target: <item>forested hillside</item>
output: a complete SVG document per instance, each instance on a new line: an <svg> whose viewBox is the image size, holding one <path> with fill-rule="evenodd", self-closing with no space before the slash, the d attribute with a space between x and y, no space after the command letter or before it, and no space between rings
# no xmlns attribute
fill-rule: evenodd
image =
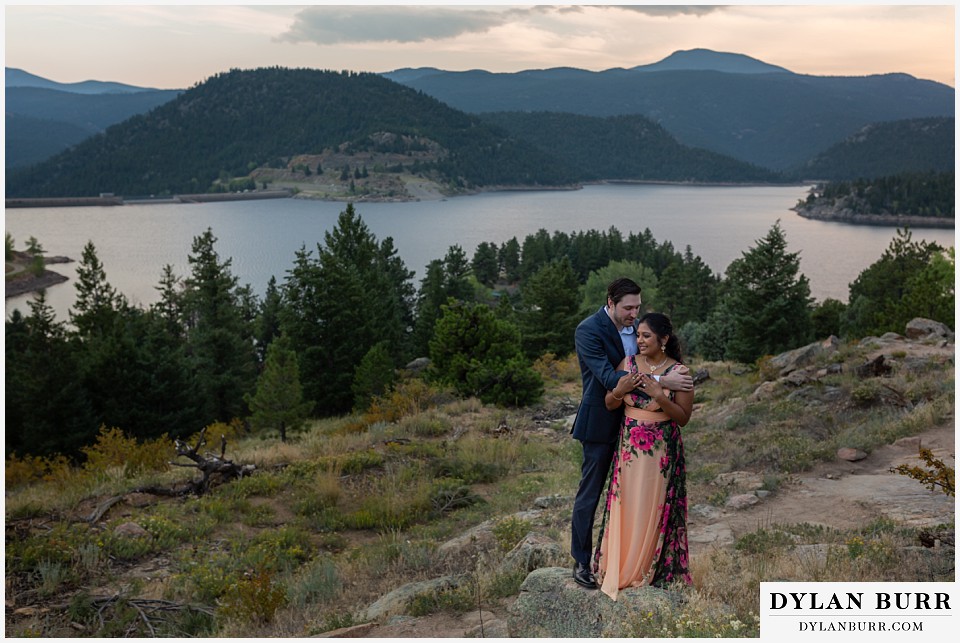
<svg viewBox="0 0 960 643"><path fill-rule="evenodd" d="M953 172L955 163L955 118L925 118L876 123L867 126L845 140L832 146L790 174L796 178L832 180L873 179L902 173Z"/></svg>
<svg viewBox="0 0 960 643"><path fill-rule="evenodd" d="M91 136L103 131L109 126L150 110L172 100L182 92L178 90L159 90L127 91L120 93L81 93L45 87L12 86L5 89L6 137L6 168L23 167L46 159Z"/></svg>
<svg viewBox="0 0 960 643"><path fill-rule="evenodd" d="M872 179L859 179L852 181L835 181L817 187L803 203L797 207L801 210L815 210L819 209L848 210L856 214L893 215L906 215L935 218L955 219L955 172L906 173Z"/></svg>
<svg viewBox="0 0 960 643"><path fill-rule="evenodd" d="M132 118L39 165L8 177L7 197L86 196L106 192L128 195L206 192L219 180L243 176L261 165L285 163L292 156L347 145L372 146L371 136L384 132L432 140L444 149L431 165L424 168L453 186L512 185L553 185L573 183L574 177L538 150L494 131L476 118L450 108L436 100L374 74L271 68L220 73L149 113Z"/></svg>
<svg viewBox="0 0 960 643"><path fill-rule="evenodd" d="M501 127L520 139L526 140L577 171L579 177L585 181L606 179L717 182L780 182L784 179L777 173L716 153L683 145L659 125L642 116L634 115L602 118L555 112L497 112L480 115L484 121Z"/></svg>

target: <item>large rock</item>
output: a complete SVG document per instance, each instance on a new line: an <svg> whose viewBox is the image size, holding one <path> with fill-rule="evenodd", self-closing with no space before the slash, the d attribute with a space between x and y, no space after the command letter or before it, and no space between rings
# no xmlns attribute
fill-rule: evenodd
<svg viewBox="0 0 960 643"><path fill-rule="evenodd" d="M813 364L816 359L822 355L834 353L838 350L840 342L836 336L831 335L828 339L782 353L770 359L769 363L771 367L777 369L779 377L783 377L796 370Z"/></svg>
<svg viewBox="0 0 960 643"><path fill-rule="evenodd" d="M906 324L906 337L913 339L925 339L932 338L954 340L954 334L947 325L937 321L923 318L915 318Z"/></svg>
<svg viewBox="0 0 960 643"><path fill-rule="evenodd" d="M420 595L434 595L457 588L468 579L466 575L457 576L446 576L434 579L406 584L388 593L367 608L365 620L378 622L393 616L406 614L411 602Z"/></svg>
<svg viewBox="0 0 960 643"><path fill-rule="evenodd" d="M505 571L517 569L523 569L526 573L542 567L551 566L563 561L566 554L557 542L547 537L534 533L529 533L506 555L500 567Z"/></svg>
<svg viewBox="0 0 960 643"><path fill-rule="evenodd" d="M519 595L509 609L507 624L510 638L568 638L627 637L636 635L644 616L678 607L681 599L679 594L654 587L628 588L620 591L617 602L600 591L583 589L572 580L571 568L541 568L531 572L521 586Z"/></svg>

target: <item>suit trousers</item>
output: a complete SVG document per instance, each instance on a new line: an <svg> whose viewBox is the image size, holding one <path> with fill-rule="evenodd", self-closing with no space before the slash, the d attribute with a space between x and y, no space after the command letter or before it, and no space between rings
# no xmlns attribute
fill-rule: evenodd
<svg viewBox="0 0 960 643"><path fill-rule="evenodd" d="M593 554L592 536L597 506L605 485L616 446L615 442L606 443L581 441L583 452L583 461L581 469L581 478L572 513L572 527L571 554L576 561L589 566Z"/></svg>

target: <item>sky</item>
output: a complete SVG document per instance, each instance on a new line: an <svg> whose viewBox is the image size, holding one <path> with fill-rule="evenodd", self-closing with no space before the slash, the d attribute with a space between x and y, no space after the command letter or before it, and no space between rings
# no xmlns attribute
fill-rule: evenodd
<svg viewBox="0 0 960 643"><path fill-rule="evenodd" d="M408 67L435 67L453 71L473 69L507 72L565 66L596 70L652 64L679 50L702 48L744 54L801 74L847 76L898 72L955 86L955 6L899 4L712 5L646 4L614 5L547 5L423 3L415 4L372 3L289 5L263 3L60 5L7 2L5 6L5 64L59 82L102 80L163 89L188 88L222 71L272 66L382 72Z"/></svg>

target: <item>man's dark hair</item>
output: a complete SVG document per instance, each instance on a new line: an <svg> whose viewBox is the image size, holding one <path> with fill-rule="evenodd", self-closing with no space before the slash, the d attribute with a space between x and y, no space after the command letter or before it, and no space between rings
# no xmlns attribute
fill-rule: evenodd
<svg viewBox="0 0 960 643"><path fill-rule="evenodd" d="M642 289L632 280L626 277L622 277L615 280L608 285L607 292L607 296L615 305L619 303L625 295L639 295Z"/></svg>

